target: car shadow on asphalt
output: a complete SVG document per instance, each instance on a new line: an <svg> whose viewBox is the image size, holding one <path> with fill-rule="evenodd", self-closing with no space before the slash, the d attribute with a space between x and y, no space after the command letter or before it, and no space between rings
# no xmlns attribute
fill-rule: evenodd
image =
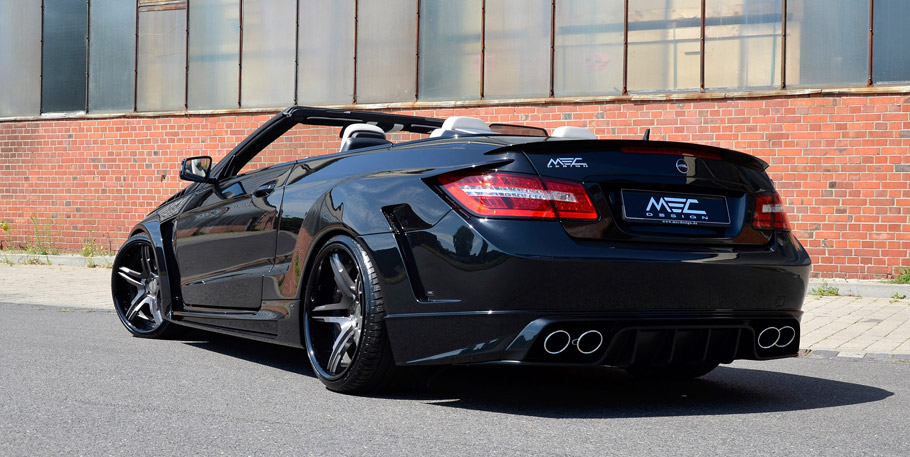
<svg viewBox="0 0 910 457"><path fill-rule="evenodd" d="M314 378L316 378L303 349L245 339L232 336L192 329L187 334L180 338L187 345L255 363Z"/></svg>
<svg viewBox="0 0 910 457"><path fill-rule="evenodd" d="M804 410L850 405L879 401L892 396L892 392L871 386L787 373L721 366L704 377L686 382L653 384L640 381L619 369L607 367L573 368L472 366L439 369L421 388L403 397L422 400L427 403L447 407L541 417L566 418L613 418L742 414Z"/></svg>
<svg viewBox="0 0 910 457"><path fill-rule="evenodd" d="M444 407L541 417L566 418L610 418L744 414L817 409L874 402L890 397L894 393L876 387L809 376L747 368L722 366L702 378L686 382L656 384L642 382L619 369L603 367L455 366L414 370L408 383L392 393L370 396L401 400L411 400ZM193 330L181 339L187 345L313 378L300 382L317 382L303 350L208 332Z"/></svg>

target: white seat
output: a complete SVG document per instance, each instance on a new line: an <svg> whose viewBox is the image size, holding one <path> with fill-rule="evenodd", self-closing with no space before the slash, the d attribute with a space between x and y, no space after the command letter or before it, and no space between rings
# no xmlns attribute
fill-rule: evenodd
<svg viewBox="0 0 910 457"><path fill-rule="evenodd" d="M438 135L435 130L431 135L436 134L436 136L440 136L445 131L455 131L463 133L476 134L488 133L492 132L489 126L483 121L477 118L462 116L453 116L446 119L443 124Z"/></svg>
<svg viewBox="0 0 910 457"><path fill-rule="evenodd" d="M342 141L343 141L349 138L353 135L358 132L371 132L380 134L385 139L385 133L382 129L375 125L362 123L348 125L344 130L342 136Z"/></svg>
<svg viewBox="0 0 910 457"><path fill-rule="evenodd" d="M564 126L555 129L551 136L557 138L591 139L597 139L596 135L589 129L580 127Z"/></svg>
<svg viewBox="0 0 910 457"><path fill-rule="evenodd" d="M346 151L354 149L391 144L386 138L385 133L382 129L375 125L362 123L348 125L344 130L342 134L342 141L340 151Z"/></svg>

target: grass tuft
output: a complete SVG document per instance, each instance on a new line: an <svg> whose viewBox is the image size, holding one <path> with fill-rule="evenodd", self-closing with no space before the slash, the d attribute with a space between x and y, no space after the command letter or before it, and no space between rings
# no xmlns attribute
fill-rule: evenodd
<svg viewBox="0 0 910 457"><path fill-rule="evenodd" d="M810 292L811 295L826 296L839 296L839 288L829 285L825 280L820 287L812 289Z"/></svg>

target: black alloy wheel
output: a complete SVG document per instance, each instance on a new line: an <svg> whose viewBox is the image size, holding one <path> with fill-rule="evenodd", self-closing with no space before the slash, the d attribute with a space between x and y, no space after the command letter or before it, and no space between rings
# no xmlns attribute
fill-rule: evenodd
<svg viewBox="0 0 910 457"><path fill-rule="evenodd" d="M385 331L381 289L369 256L355 240L346 236L335 236L325 244L315 257L308 277L304 301L303 330L307 354L317 376L330 390L349 393L360 393L384 389L394 368Z"/></svg>
<svg viewBox="0 0 910 457"><path fill-rule="evenodd" d="M128 239L119 251L113 265L112 280L113 301L118 315L124 326L135 336L150 338L161 338L174 335L174 326L163 318L161 306L162 298L160 275L154 247L146 234L137 234Z"/></svg>

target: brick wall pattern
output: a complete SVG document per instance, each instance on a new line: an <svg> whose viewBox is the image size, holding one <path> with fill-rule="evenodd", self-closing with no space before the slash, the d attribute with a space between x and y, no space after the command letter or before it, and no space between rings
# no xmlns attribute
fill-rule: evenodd
<svg viewBox="0 0 910 457"><path fill-rule="evenodd" d="M769 171L783 197L794 229L815 260L813 276L829 278L886 279L910 264L910 98L906 95L816 95L695 101L668 101L486 106L476 108L400 110L388 111L436 117L463 115L479 117L488 122L523 123L552 129L565 125L589 127L601 138L640 138L646 128L652 128L651 138L708 144L738 150L757 156L771 163ZM61 251L77 251L90 240L108 251L116 250L133 224L143 218L157 204L187 184L176 177L180 159L194 155L212 155L217 161L268 118L270 114L222 114L154 117L126 117L103 119L58 119L0 122L0 220L9 223L12 231L0 234L0 246L20 248L36 241L36 231ZM334 152L340 143L336 132L322 129L313 134L294 134L304 146L302 157ZM392 134L394 142L414 135ZM275 148L286 152L287 144Z"/></svg>

